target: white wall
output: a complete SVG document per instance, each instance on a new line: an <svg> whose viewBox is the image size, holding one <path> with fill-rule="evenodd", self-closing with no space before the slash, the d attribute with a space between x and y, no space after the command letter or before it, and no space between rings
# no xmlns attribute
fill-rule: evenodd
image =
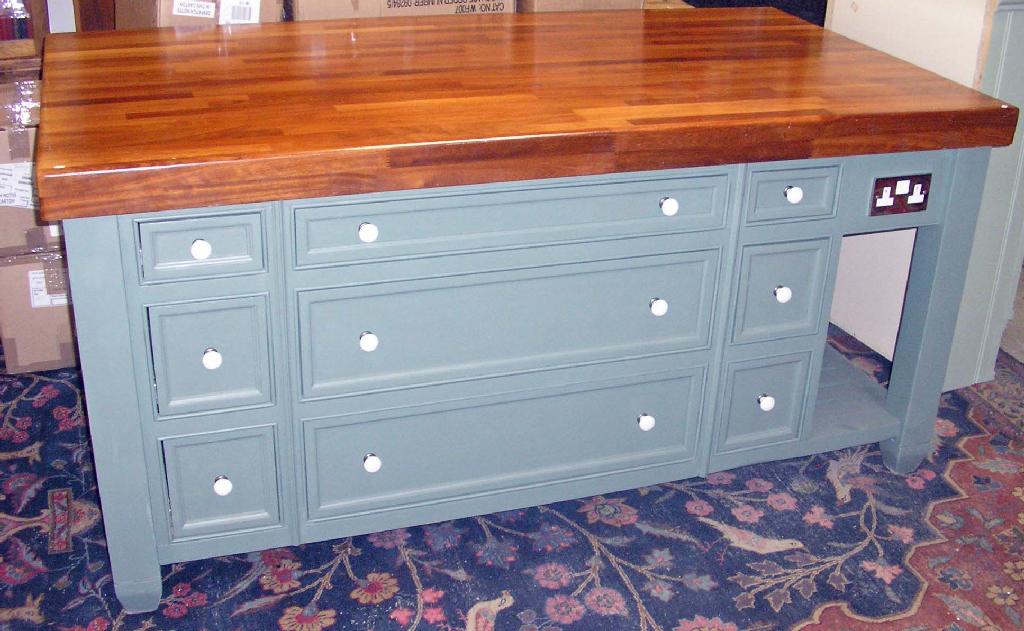
<svg viewBox="0 0 1024 631"><path fill-rule="evenodd" d="M975 85L978 72L978 57L989 4L987 0L830 0L828 28L843 35L968 86Z"/></svg>
<svg viewBox="0 0 1024 631"><path fill-rule="evenodd" d="M831 0L826 28L966 85L975 85L978 73L978 60L986 23L989 0ZM831 315L831 320L891 360L894 347L908 273L914 235L913 230L894 233L845 238Z"/></svg>
<svg viewBox="0 0 1024 631"><path fill-rule="evenodd" d="M47 10L49 18L49 33L76 32L75 10L73 0L47 0Z"/></svg>
<svg viewBox="0 0 1024 631"><path fill-rule="evenodd" d="M830 320L875 350L891 360L895 344L896 332L899 326L914 237L913 229L876 234L852 236L843 238L835 293Z"/></svg>

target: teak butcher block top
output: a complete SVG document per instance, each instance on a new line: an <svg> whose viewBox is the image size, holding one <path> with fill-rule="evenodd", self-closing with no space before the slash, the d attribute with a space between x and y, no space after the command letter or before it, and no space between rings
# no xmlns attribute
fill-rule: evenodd
<svg viewBox="0 0 1024 631"><path fill-rule="evenodd" d="M759 161L1009 144L1016 126L1017 109L773 9L518 14L266 24L253 26L55 35L47 39L36 171L42 216L45 220L402 189Z"/></svg>

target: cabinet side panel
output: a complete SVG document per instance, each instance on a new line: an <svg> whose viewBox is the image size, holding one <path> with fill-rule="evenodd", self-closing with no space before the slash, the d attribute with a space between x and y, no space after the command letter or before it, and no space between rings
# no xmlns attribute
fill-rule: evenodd
<svg viewBox="0 0 1024 631"><path fill-rule="evenodd" d="M72 295L83 378L88 390L86 403L101 501L105 508L104 523L116 592L128 611L155 610L160 597L160 576L147 478L139 403L134 382L135 358L131 347L116 217L69 220L64 224Z"/></svg>

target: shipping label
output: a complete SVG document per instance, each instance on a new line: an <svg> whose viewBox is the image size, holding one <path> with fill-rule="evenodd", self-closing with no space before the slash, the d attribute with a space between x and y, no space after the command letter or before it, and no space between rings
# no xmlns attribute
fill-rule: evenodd
<svg viewBox="0 0 1024 631"><path fill-rule="evenodd" d="M50 293L47 281L47 271L40 269L38 270L30 270L28 273L28 281L31 304L32 308L40 308L60 306L66 306L68 303L68 297L66 289L59 293Z"/></svg>
<svg viewBox="0 0 1024 631"><path fill-rule="evenodd" d="M383 16L401 15L460 14L476 14L513 12L515 5L514 0L503 1L497 0L490 1L486 0L385 0L383 7Z"/></svg>
<svg viewBox="0 0 1024 631"><path fill-rule="evenodd" d="M172 14L178 16L195 17L200 18L215 19L217 6L215 2L210 2L199 0L173 0L172 7Z"/></svg>
<svg viewBox="0 0 1024 631"><path fill-rule="evenodd" d="M19 162L0 164L0 206L6 206L35 209L35 199L32 178L32 162Z"/></svg>
<svg viewBox="0 0 1024 631"><path fill-rule="evenodd" d="M219 24L223 25L230 24L255 24L260 22L260 4L259 0L221 0L220 7Z"/></svg>

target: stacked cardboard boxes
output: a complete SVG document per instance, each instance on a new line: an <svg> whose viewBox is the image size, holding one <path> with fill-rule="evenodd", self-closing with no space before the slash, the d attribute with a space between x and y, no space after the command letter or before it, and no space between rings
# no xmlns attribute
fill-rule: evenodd
<svg viewBox="0 0 1024 631"><path fill-rule="evenodd" d="M36 124L38 124L39 84L35 79L0 84L0 335L7 373L15 373L54 369L73 365L76 361L66 279L66 270L58 226L38 223L35 214L35 201L31 177Z"/></svg>

